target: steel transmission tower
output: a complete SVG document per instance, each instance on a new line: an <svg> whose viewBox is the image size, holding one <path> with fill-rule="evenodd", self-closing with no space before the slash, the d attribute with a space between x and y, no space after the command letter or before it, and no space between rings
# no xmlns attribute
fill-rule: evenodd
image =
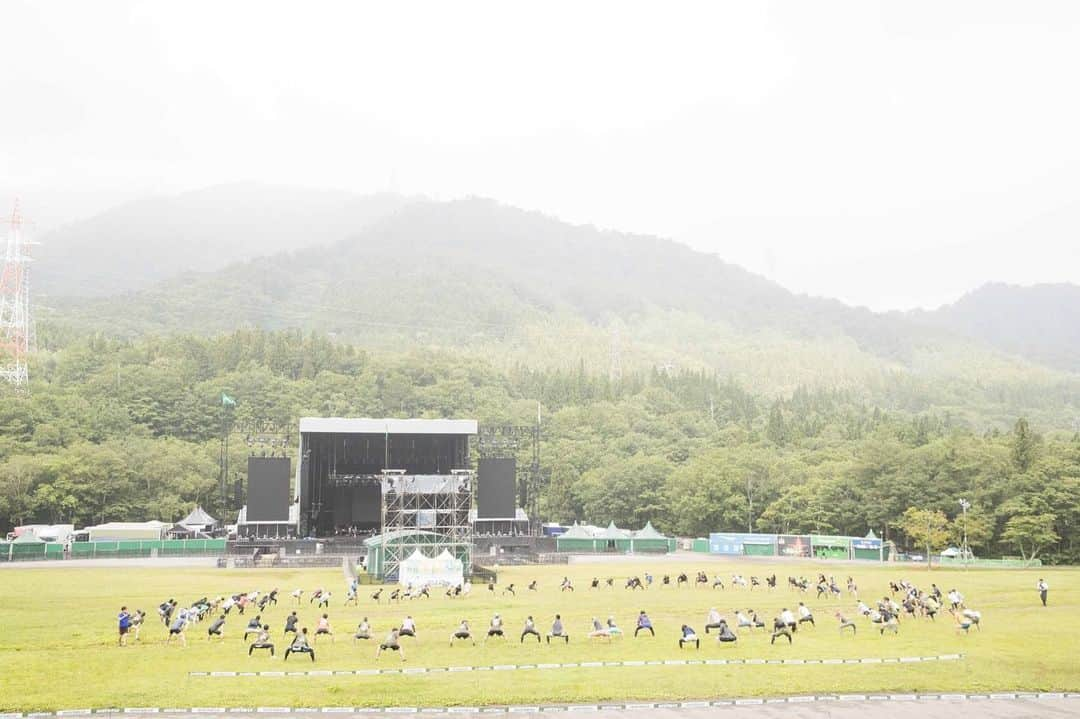
<svg viewBox="0 0 1080 719"><path fill-rule="evenodd" d="M29 288L30 284L31 242L24 238L22 231L23 221L17 199L8 222L6 246L0 278L0 378L21 390L25 390L28 385L27 359L33 343L33 326L31 317Z"/></svg>

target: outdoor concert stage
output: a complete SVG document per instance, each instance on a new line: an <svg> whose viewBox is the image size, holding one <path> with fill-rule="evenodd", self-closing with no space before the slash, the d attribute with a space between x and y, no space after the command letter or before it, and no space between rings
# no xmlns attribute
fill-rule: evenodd
<svg viewBox="0 0 1080 719"><path fill-rule="evenodd" d="M438 487L449 490L450 479L470 470L469 439L477 435L478 428L476 420L380 419L352 418L303 418L300 422L300 441L297 480L301 536L327 537L345 534L372 535L384 530L384 488L388 487L391 477L425 477L424 486L435 490L436 478L443 478ZM418 529L434 520L430 513L414 516Z"/></svg>

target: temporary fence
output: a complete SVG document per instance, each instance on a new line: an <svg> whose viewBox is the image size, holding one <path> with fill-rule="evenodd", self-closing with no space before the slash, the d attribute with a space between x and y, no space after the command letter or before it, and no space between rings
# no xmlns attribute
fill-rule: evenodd
<svg viewBox="0 0 1080 719"><path fill-rule="evenodd" d="M0 543L0 561L16 561L152 557L218 556L225 553L226 539L193 539L189 540L133 540L82 542L75 542L68 544L36 542L21 542Z"/></svg>
<svg viewBox="0 0 1080 719"><path fill-rule="evenodd" d="M711 533L707 541L700 538L693 543L694 550L723 555L758 556L780 556L810 558L884 560L883 541L877 538L816 535L797 535L742 533Z"/></svg>

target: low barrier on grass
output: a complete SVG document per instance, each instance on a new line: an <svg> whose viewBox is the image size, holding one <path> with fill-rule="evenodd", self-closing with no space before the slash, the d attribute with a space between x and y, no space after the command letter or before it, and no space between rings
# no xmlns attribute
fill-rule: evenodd
<svg viewBox="0 0 1080 719"><path fill-rule="evenodd" d="M1048 692L1001 692L980 694L966 693L854 694L839 694L741 698L736 697L694 701L658 702L619 702L560 704L430 707L405 706L367 707L138 707L58 710L54 712L0 713L0 719L34 719L52 717L104 716L121 715L128 717L143 715L195 715L208 719L212 715L261 714L437 714L443 715L482 714L532 714L543 713L652 710L671 709L701 709L714 707L851 702L870 703L958 702L1019 701L1034 702L1045 701L1080 700L1080 693Z"/></svg>
<svg viewBox="0 0 1080 719"><path fill-rule="evenodd" d="M227 671L189 672L189 676L196 677L232 678L239 677L276 677L295 676L312 677L400 675L497 671L546 670L580 668L710 665L828 665L851 664L899 664L940 661L961 661L964 657L963 653L927 656L876 658L809 659L700 659L603 661L560 663L552 663L433 667L379 668L347 670L271 671L252 672L248 671Z"/></svg>

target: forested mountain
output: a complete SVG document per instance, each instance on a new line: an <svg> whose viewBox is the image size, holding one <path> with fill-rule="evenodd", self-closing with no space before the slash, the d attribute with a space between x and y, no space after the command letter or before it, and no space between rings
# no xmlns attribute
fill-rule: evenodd
<svg viewBox="0 0 1080 719"><path fill-rule="evenodd" d="M1008 347L957 331L950 325L896 314L877 314L833 301L794 295L773 283L720 260L671 241L566 224L547 216L476 199L448 203L414 202L342 240L326 245L244 261L211 273L190 273L145 290L88 301L51 297L45 323L124 336L181 331L212 333L245 327L314 329L368 348L440 347L483 355L503 364L572 368L583 362L591 372L608 371L614 354L622 367L644 369L655 366L703 369L735 377L755 391L786 393L799 386L865 388L903 373L919 383L945 376L998 391L1059 392L1067 405L1076 397L1075 380L1041 368L1021 340Z"/></svg>
<svg viewBox="0 0 1080 719"><path fill-rule="evenodd" d="M131 202L82 221L75 222L43 235L36 250L35 288L51 296L101 296L148 287L186 271L212 271L241 260L335 242L398 210L408 199L392 194L363 196L341 191L316 190L252 183L234 183L171 196L159 196Z"/></svg>
<svg viewBox="0 0 1080 719"><path fill-rule="evenodd" d="M1008 353L1023 356L1048 366L1075 372L1080 371L1080 287L1069 284L1046 284L1024 287L992 282L966 295L957 302L930 313L912 313L915 318L923 319L934 325L951 329Z"/></svg>
<svg viewBox="0 0 1080 719"><path fill-rule="evenodd" d="M909 507L943 512L955 541L960 496L974 503L965 528L979 555L1034 553L1051 560L1080 560L1080 437L1014 418L1003 432L972 426L946 412L913 412L866 404L851 392L799 389L780 401L756 395L727 378L692 370L628 372L620 381L578 370L506 368L456 353L418 350L399 355L373 354L314 333L239 331L207 339L188 335L130 341L87 338L35 355L30 394L16 395L0 387L0 528L31 520L84 523L126 519L178 520L195 502L219 512L217 463L222 412L233 412L235 421L267 420L293 431L303 415L430 417L475 417L483 423L532 423L539 401L543 417L542 463L551 477L540 498L544 519L641 526L647 521L681 536L740 530L865 534L870 528L910 546L903 515ZM242 468L249 448L241 440L232 444L231 466ZM236 399L236 409L222 409L221 392Z"/></svg>

